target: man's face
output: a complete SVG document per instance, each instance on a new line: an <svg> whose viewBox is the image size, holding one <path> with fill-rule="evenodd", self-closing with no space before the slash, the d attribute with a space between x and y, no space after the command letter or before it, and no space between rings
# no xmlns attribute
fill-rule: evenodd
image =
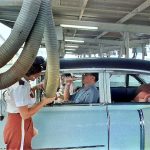
<svg viewBox="0 0 150 150"><path fill-rule="evenodd" d="M84 73L86 74L83 74L83 84L92 84L94 82L95 78L92 74L88 73Z"/></svg>

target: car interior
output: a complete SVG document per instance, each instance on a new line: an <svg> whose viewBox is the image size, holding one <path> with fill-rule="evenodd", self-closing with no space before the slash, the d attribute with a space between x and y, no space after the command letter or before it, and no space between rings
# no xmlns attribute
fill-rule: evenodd
<svg viewBox="0 0 150 150"><path fill-rule="evenodd" d="M136 92L138 87L111 87L111 98L112 102L131 102L134 98L136 96Z"/></svg>

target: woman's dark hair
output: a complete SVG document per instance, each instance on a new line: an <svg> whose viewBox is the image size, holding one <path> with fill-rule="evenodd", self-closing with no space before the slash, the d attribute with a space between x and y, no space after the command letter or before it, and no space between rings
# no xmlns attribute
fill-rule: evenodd
<svg viewBox="0 0 150 150"><path fill-rule="evenodd" d="M26 76L35 75L33 74L39 73L43 70L47 69L46 68L46 63L43 57L41 56L37 56L35 59L34 63L32 65L26 74Z"/></svg>

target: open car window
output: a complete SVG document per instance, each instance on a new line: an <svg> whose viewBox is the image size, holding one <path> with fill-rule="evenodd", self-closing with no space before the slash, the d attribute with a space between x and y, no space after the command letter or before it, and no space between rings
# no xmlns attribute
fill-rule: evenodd
<svg viewBox="0 0 150 150"><path fill-rule="evenodd" d="M147 83L146 80L148 81L150 79L150 75L141 73L139 74L138 72L137 74L135 73L131 74L131 72L114 72L116 73L112 72L114 73L110 75L110 85L111 101L112 103L127 102L134 102L134 100L137 94L137 90L140 85L143 84Z"/></svg>
<svg viewBox="0 0 150 150"><path fill-rule="evenodd" d="M134 77L130 75L129 76L129 81L128 86L135 87L137 87L141 85L141 83Z"/></svg>
<svg viewBox="0 0 150 150"><path fill-rule="evenodd" d="M145 74L147 75L143 74L139 74L139 77L144 80L145 83L150 83L150 75Z"/></svg>
<svg viewBox="0 0 150 150"><path fill-rule="evenodd" d="M125 87L126 86L125 79L125 75L123 74L118 74L120 75L117 74L113 75L115 74L111 75L110 80L110 87Z"/></svg>
<svg viewBox="0 0 150 150"><path fill-rule="evenodd" d="M57 95L56 103L54 104L58 104L59 103L63 105L66 104L66 105L69 104L90 104L99 103L98 92L99 94L99 79L95 84L97 91L93 90L93 86L92 89L86 92L86 88L84 88L83 77L83 75L93 73L97 73L97 78L98 76L98 72L92 72L86 71L88 72L78 72L80 73L72 72L71 73L65 72L64 74L64 72L60 74L60 77L63 76L63 84L62 86L62 81L60 81L60 87L58 88ZM69 88L69 91L70 95L68 100L64 100L64 90L66 85L68 81L68 79L70 80L71 78L72 82L70 88L72 88L72 90L71 92ZM95 95L94 100L92 94L88 94L93 91ZM69 74L70 74L69 78L64 75ZM61 90L61 96L59 96L60 92ZM88 79L89 78L85 79L88 80ZM89 89L92 87L88 86L90 87Z"/></svg>

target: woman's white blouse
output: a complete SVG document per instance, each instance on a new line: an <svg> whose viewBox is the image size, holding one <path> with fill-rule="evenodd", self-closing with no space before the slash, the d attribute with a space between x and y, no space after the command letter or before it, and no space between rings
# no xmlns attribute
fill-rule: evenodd
<svg viewBox="0 0 150 150"><path fill-rule="evenodd" d="M29 82L30 81L27 81L23 78L22 80L24 81L24 85L19 85L19 82L16 83L10 87L9 87L7 92L5 96L5 97L7 104L7 112L12 113L17 113L19 112L18 107L24 106L28 106L33 105L33 104L35 101L35 99L31 98L30 95L31 86Z"/></svg>

